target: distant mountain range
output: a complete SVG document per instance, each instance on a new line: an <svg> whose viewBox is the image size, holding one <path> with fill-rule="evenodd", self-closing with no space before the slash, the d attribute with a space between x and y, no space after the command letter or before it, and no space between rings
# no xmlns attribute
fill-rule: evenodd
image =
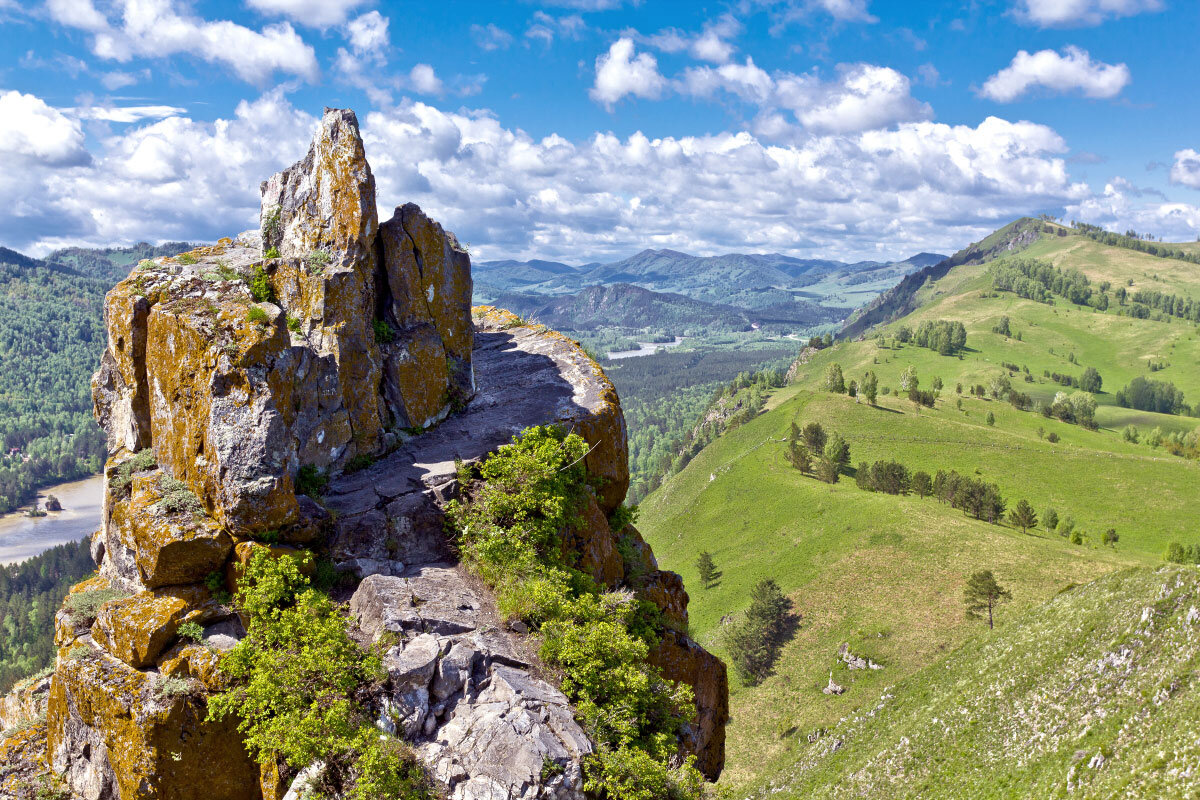
<svg viewBox="0 0 1200 800"><path fill-rule="evenodd" d="M609 263L594 262L576 266L548 260L476 262L473 266L476 300L500 305L558 328L581 331L615 327L630 329L687 325L734 331L747 330L760 325L807 326L838 322L906 276L946 259L940 254L921 253L899 262L866 261L853 263L822 259L801 259L779 254L734 254L701 257L668 249L645 250L627 259Z"/></svg>

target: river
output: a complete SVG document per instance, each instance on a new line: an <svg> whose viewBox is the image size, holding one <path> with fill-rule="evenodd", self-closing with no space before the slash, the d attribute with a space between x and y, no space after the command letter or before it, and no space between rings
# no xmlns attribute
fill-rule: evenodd
<svg viewBox="0 0 1200 800"><path fill-rule="evenodd" d="M609 352L607 357L613 360L652 355L660 348L671 348L679 346L685 339L681 336L676 336L673 342L665 343L654 343L638 342L640 348L636 350L619 351Z"/></svg>
<svg viewBox="0 0 1200 800"><path fill-rule="evenodd" d="M10 564L25 560L57 545L85 538L100 527L103 492L103 476L97 475L86 479L48 487L39 491L39 499L51 494L58 498L64 510L58 512L48 512L46 517L28 518L20 511L0 516L0 564Z"/></svg>

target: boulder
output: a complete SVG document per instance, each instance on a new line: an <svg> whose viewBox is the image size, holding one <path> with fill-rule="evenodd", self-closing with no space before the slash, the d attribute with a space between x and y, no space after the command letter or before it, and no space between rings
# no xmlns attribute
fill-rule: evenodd
<svg viewBox="0 0 1200 800"><path fill-rule="evenodd" d="M258 766L244 748L233 717L220 722L206 721L207 711L203 698L193 693L178 695L162 692L163 676L149 671L140 671L115 658L99 653L90 656L60 660L51 685L47 711L47 757L53 768L82 800L250 800L260 799Z"/></svg>
<svg viewBox="0 0 1200 800"><path fill-rule="evenodd" d="M127 598L110 601L102 606L92 627L92 634L97 644L109 653L134 668L140 668L153 664L175 636L180 624L191 621L202 622L211 619L220 613L211 600L207 589L199 586L184 586L144 592Z"/></svg>
<svg viewBox="0 0 1200 800"><path fill-rule="evenodd" d="M129 497L114 500L109 518L109 529L133 551L141 584L148 588L200 582L209 574L222 569L232 546L232 539L215 521L205 515L186 511L170 511L163 507L162 472L155 470L133 476Z"/></svg>

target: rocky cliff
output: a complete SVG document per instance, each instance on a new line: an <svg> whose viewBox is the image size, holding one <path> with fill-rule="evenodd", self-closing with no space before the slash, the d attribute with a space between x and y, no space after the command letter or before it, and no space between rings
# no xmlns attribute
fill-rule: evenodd
<svg viewBox="0 0 1200 800"><path fill-rule="evenodd" d="M456 562L441 509L457 493L456 464L480 461L528 426L557 423L583 436L590 448L585 463L592 486L581 524L561 534L570 561L609 588L629 589L657 605L671 625L650 658L666 678L694 686L698 714L680 744L712 780L722 770L727 689L724 665L686 637L687 595L677 574L662 571L632 525L615 532L607 521L628 489L626 427L614 386L574 341L492 308L471 309L470 258L454 237L413 205L400 206L386 223L377 222L374 183L353 112L327 109L306 158L262 183L261 229L182 255L141 262L106 298L107 349L92 384L96 410L111 447L102 527L92 539L99 574L74 588L57 619L58 662L36 702L45 703L44 729L36 716L3 746L27 755L45 735L45 763L73 794L91 800L280 798L295 771L250 759L234 721L208 721L205 696L223 687L218 661L244 634L244 618L230 600L242 568L258 550L280 555L311 548L328 557L345 578L344 599L357 641L382 643L387 678L370 699L382 728L407 739L449 798L581 798L583 761L594 745L548 671L537 662L535 642L498 615L488 589ZM315 478L322 480L319 502L298 492ZM620 553L619 540L636 543L634 563Z"/></svg>

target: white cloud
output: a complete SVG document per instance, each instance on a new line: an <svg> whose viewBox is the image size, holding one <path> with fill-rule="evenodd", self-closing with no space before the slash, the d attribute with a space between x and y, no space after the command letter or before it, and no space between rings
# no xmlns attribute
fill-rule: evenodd
<svg viewBox="0 0 1200 800"><path fill-rule="evenodd" d="M506 49L512 44L513 36L493 23L488 23L487 25L471 24L470 29L471 37L480 48L486 51L492 51L500 49Z"/></svg>
<svg viewBox="0 0 1200 800"><path fill-rule="evenodd" d="M1130 71L1124 63L1114 65L1092 60L1087 52L1077 47L1067 46L1061 54L1052 50L1043 50L1032 54L1023 50L1019 51L1009 66L1001 70L986 81L978 93L997 102L1012 102L1033 88L1042 87L1060 93L1075 91L1092 98L1111 98L1120 93L1131 81Z"/></svg>
<svg viewBox="0 0 1200 800"><path fill-rule="evenodd" d="M795 133L781 111L790 111L797 122L811 133L849 133L931 118L933 109L911 96L911 80L890 68L867 64L838 65L838 78L832 81L823 81L814 73L800 74L781 72L769 75L748 58L744 65L727 64L717 68L695 67L687 69L673 85L682 94L700 97L711 97L719 91L729 92L746 102L760 106L759 133L770 138L787 138Z"/></svg>
<svg viewBox="0 0 1200 800"><path fill-rule="evenodd" d="M384 211L411 200L470 243L479 258L536 256L569 260L624 256L645 247L669 247L696 253L771 251L858 259L954 249L1023 214L1069 209L1074 218L1165 232L1200 224L1200 216L1191 205L1134 203L1122 182L1098 196L1067 174L1064 139L1046 125L989 118L974 127L918 120L856 134L815 133L788 144L773 144L746 132L663 138L602 134L571 140L552 134L538 139L502 123L487 111L447 112L421 102L404 100L360 119ZM0 196L15 198L0 217L0 243L39 253L59 245L216 238L253 226L257 213L259 180L302 156L316 121L276 92L239 104L233 117L203 123L179 116L128 127L95 143L90 163L77 122L30 95L0 95L0 103L19 101L20 113L0 106L0 149L20 151L29 168L0 171Z"/></svg>
<svg viewBox="0 0 1200 800"><path fill-rule="evenodd" d="M531 22L523 36L528 40L539 40L548 47L558 37L577 39L588 28L581 14L573 14L559 17L555 17L542 11L536 11L533 16Z"/></svg>
<svg viewBox="0 0 1200 800"><path fill-rule="evenodd" d="M868 0L813 0L810 5L821 9L838 20L873 23L879 20L875 17L868 12Z"/></svg>
<svg viewBox="0 0 1200 800"><path fill-rule="evenodd" d="M346 37L354 51L363 54L370 54L382 59L382 55L389 43L388 34L389 20L378 12L373 10L348 22L345 27Z"/></svg>
<svg viewBox="0 0 1200 800"><path fill-rule="evenodd" d="M634 56L634 44L631 38L622 37L611 45L608 51L595 60L596 73L594 85L588 95L595 101L602 104L611 111L615 103L627 95L651 99L659 97L666 85L666 79L658 72L657 61L652 54L644 53Z"/></svg>
<svg viewBox="0 0 1200 800"><path fill-rule="evenodd" d="M265 14L283 16L303 25L320 28L326 28L343 23L353 9L363 4L367 0L246 0L248 5ZM68 3L75 0L60 0Z"/></svg>
<svg viewBox="0 0 1200 800"><path fill-rule="evenodd" d="M121 123L133 123L147 119L160 119L185 114L188 109L184 108L162 105L149 105L147 106L127 106L123 107L103 106L94 106L65 110L71 112L74 116L84 119Z"/></svg>
<svg viewBox="0 0 1200 800"><path fill-rule="evenodd" d="M1129 191L1130 182L1118 176L1106 184L1102 194L1090 194L1077 203L1068 205L1065 210L1068 217L1100 226L1112 231L1121 232L1131 229L1160 236L1169 241L1194 240L1200 231L1200 207L1188 203L1168 202L1135 203L1129 198L1139 196L1141 192Z"/></svg>
<svg viewBox="0 0 1200 800"><path fill-rule="evenodd" d="M766 104L775 92L775 82L769 74L754 64L753 59L747 57L745 64L725 64L719 67L694 67L686 69L675 85L680 93L697 97L711 98L719 91L729 92L748 102L756 104Z"/></svg>
<svg viewBox="0 0 1200 800"><path fill-rule="evenodd" d="M137 83L139 79L136 75L125 71L114 70L100 76L101 83L109 90L113 91L133 85Z"/></svg>
<svg viewBox="0 0 1200 800"><path fill-rule="evenodd" d="M32 94L24 94L17 91L0 92L0 152L12 158L55 167L85 165L92 159L84 145L84 138L79 123Z"/></svg>
<svg viewBox="0 0 1200 800"><path fill-rule="evenodd" d="M412 68L409 74L409 84L416 91L423 94L440 95L444 93L444 84L436 74L432 66L420 62Z"/></svg>
<svg viewBox="0 0 1200 800"><path fill-rule="evenodd" d="M1170 173L1170 179L1172 183L1200 190L1200 152L1190 148L1177 151L1174 155L1175 160Z"/></svg>
<svg viewBox="0 0 1200 800"><path fill-rule="evenodd" d="M102 58L125 62L135 57L156 58L183 53L226 67L243 80L263 84L277 71L315 81L319 72L314 51L287 23L268 25L258 32L226 20L208 21L177 10L175 0L117 0L115 11L119 11L119 23L115 24L97 10L90 0L50 0L46 8L57 22L92 34L92 52Z"/></svg>
<svg viewBox="0 0 1200 800"><path fill-rule="evenodd" d="M911 96L911 82L906 76L890 68L867 64L839 65L839 79L828 84L805 80L806 76L800 76L780 86L781 105L792 110L802 125L811 131L829 133L843 133L887 127L896 123L926 119L932 117L932 108Z"/></svg>
<svg viewBox="0 0 1200 800"><path fill-rule="evenodd" d="M678 53L686 50L695 59L723 65L730 61L736 49L728 40L742 33L743 25L732 15L727 13L705 23L700 33L690 34L675 28L666 28L653 35L641 35L636 30L628 29L622 35L666 53Z"/></svg>
<svg viewBox="0 0 1200 800"><path fill-rule="evenodd" d="M625 0L541 0L543 5L567 8L585 12L593 12L618 9L625 4ZM637 5L640 0L633 0L632 4Z"/></svg>
<svg viewBox="0 0 1200 800"><path fill-rule="evenodd" d="M1017 0L1014 9L1018 19L1042 27L1074 27L1098 25L1106 19L1159 11L1164 7L1162 0Z"/></svg>

